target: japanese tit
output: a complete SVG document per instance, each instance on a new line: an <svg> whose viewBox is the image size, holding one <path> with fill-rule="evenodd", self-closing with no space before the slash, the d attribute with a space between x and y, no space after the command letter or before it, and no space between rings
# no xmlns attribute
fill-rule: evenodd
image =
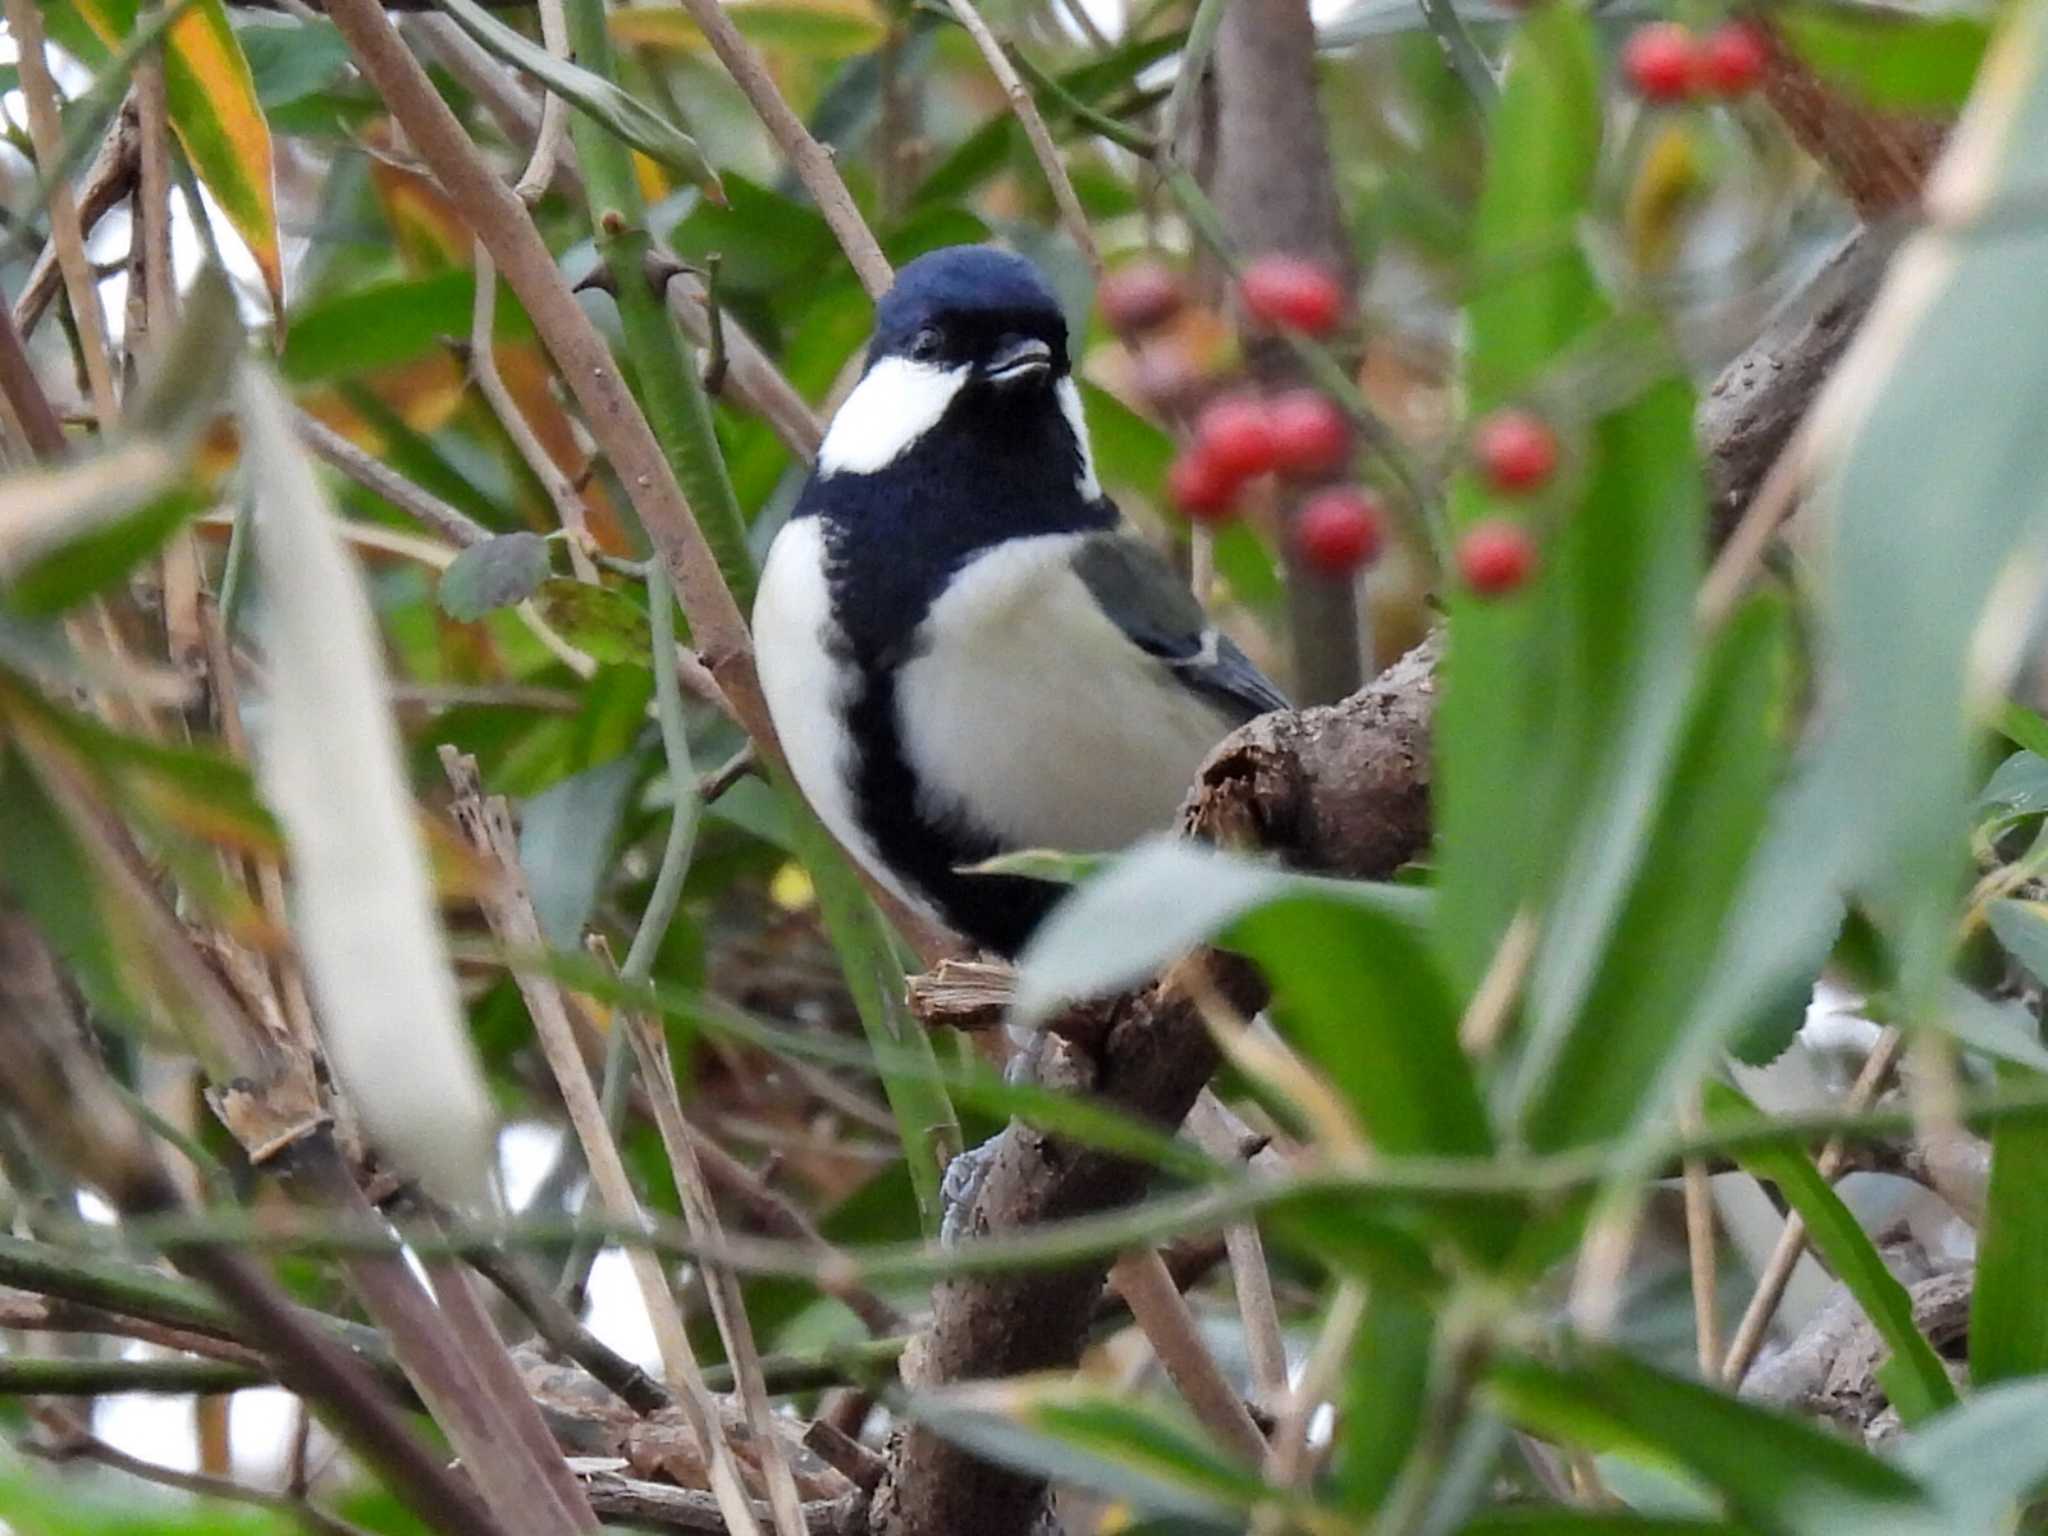
<svg viewBox="0 0 2048 1536"><path fill-rule="evenodd" d="M880 304L864 373L830 423L812 476L769 552L752 614L761 684L796 781L831 830L886 888L992 951L1014 956L1061 893L1056 884L968 868L1012 850L1110 851L1169 826L1202 758L1237 725L1286 702L1236 646L1209 624L1186 587L1160 555L1123 530L1095 475L1062 313L1046 282L1026 260L985 246L938 249L906 265Z"/></svg>

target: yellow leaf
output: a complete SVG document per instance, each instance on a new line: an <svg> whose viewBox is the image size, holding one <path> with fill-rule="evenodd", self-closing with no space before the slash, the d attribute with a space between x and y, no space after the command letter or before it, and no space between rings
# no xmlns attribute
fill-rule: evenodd
<svg viewBox="0 0 2048 1536"><path fill-rule="evenodd" d="M872 51L887 36L887 21L871 0L729 0L724 9L741 32L757 45L825 58L843 58ZM610 22L613 36L622 43L670 50L697 51L706 47L701 33L681 8L641 7L614 12Z"/></svg>
<svg viewBox="0 0 2048 1536"><path fill-rule="evenodd" d="M263 277L280 325L284 314L283 273L275 201L272 141L248 62L229 22L223 0L193 0L166 32L163 69L167 115L193 168L250 251ZM136 27L137 0L72 0L81 18L107 47L118 48Z"/></svg>

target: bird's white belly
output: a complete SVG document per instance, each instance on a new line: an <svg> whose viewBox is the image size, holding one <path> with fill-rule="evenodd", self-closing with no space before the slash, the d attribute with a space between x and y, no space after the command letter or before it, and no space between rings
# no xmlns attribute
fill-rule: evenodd
<svg viewBox="0 0 2048 1536"><path fill-rule="evenodd" d="M1202 760L1229 728L1223 716L1166 674L1164 664L1138 649L1101 611L1068 562L1080 535L1049 535L1009 542L973 560L936 603L920 635L927 642L899 674L897 702L905 753L920 781L929 815L963 810L973 823L1012 847L1046 847L1079 852L1117 849L1169 825Z"/></svg>
<svg viewBox="0 0 2048 1536"><path fill-rule="evenodd" d="M849 782L850 748L842 717L843 693L850 683L844 663L831 652L836 627L831 611L822 524L814 517L789 522L776 536L761 575L752 617L759 679L782 749L801 791L832 834L878 881L918 910L931 913L930 905L903 886L891 873L855 815Z"/></svg>

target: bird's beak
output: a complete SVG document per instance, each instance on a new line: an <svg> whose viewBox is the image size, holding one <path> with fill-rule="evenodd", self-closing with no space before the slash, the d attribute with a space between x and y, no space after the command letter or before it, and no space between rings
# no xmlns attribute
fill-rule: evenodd
<svg viewBox="0 0 2048 1536"><path fill-rule="evenodd" d="M1012 335L1001 339L993 353L982 363L980 371L983 378L992 383L1006 386L1046 377L1052 367L1052 351L1047 343L1035 337Z"/></svg>

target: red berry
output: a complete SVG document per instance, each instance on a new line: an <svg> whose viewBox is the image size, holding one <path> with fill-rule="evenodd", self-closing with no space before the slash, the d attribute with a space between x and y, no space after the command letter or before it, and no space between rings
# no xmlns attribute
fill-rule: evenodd
<svg viewBox="0 0 2048 1536"><path fill-rule="evenodd" d="M1765 35L1752 21L1734 20L1725 23L1708 35L1700 50L1697 66L1700 83L1706 91L1724 98L1734 98L1747 94L1761 82L1769 56L1769 46Z"/></svg>
<svg viewBox="0 0 2048 1536"><path fill-rule="evenodd" d="M1105 276L1098 291L1098 301L1105 319L1116 332L1127 334L1153 329L1175 316L1185 299L1180 276L1161 262L1143 258L1128 264Z"/></svg>
<svg viewBox="0 0 2048 1536"><path fill-rule="evenodd" d="M1262 324L1323 337L1337 328L1344 310L1344 293L1337 279L1318 263L1299 257L1276 253L1258 257L1245 269L1240 282L1240 297L1245 310Z"/></svg>
<svg viewBox="0 0 2048 1536"><path fill-rule="evenodd" d="M1525 410L1509 409L1494 412L1479 423L1473 438L1473 455L1483 478L1494 491L1504 494L1524 494L1540 488L1554 475L1559 461L1559 446L1555 433L1543 419Z"/></svg>
<svg viewBox="0 0 2048 1536"><path fill-rule="evenodd" d="M1536 549L1526 529L1507 519L1489 519L1472 526L1460 540L1456 558L1464 581L1476 594L1492 597L1512 592L1526 582L1536 566Z"/></svg>
<svg viewBox="0 0 2048 1536"><path fill-rule="evenodd" d="M1318 492L1303 503L1295 519L1294 534L1298 549L1308 565L1328 576L1346 576L1377 559L1384 542L1383 518L1378 503L1369 495L1351 487L1335 487Z"/></svg>
<svg viewBox="0 0 2048 1536"><path fill-rule="evenodd" d="M1264 403L1253 395L1235 394L1222 396L1205 407L1196 420L1195 435L1199 450L1226 474L1243 480L1274 468L1276 450L1274 434Z"/></svg>
<svg viewBox="0 0 2048 1536"><path fill-rule="evenodd" d="M1621 57L1623 69L1636 93L1649 102L1666 103L1681 101L1693 93L1699 81L1699 52L1691 32L1681 24L1663 21L1636 28L1624 45Z"/></svg>
<svg viewBox="0 0 2048 1536"><path fill-rule="evenodd" d="M1321 392L1305 388L1285 392L1268 402L1267 415L1273 440L1276 467L1282 472L1306 477L1330 473L1345 464L1350 448L1348 422L1339 407Z"/></svg>
<svg viewBox="0 0 2048 1536"><path fill-rule="evenodd" d="M1205 523L1226 522L1233 514L1240 479L1220 468L1209 455L1198 447L1178 455L1169 467L1167 475L1168 492L1174 502L1190 520Z"/></svg>

